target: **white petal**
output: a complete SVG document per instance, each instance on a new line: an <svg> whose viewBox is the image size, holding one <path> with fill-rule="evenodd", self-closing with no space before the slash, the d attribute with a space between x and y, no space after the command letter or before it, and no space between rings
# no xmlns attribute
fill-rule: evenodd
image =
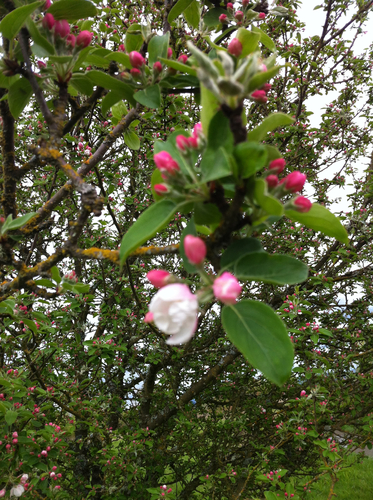
<svg viewBox="0 0 373 500"><path fill-rule="evenodd" d="M167 344L172 345L182 344L186 343L193 337L197 327L198 319L196 315L194 318L190 317L187 322L183 324L183 326L177 334L173 335L168 339L166 341Z"/></svg>

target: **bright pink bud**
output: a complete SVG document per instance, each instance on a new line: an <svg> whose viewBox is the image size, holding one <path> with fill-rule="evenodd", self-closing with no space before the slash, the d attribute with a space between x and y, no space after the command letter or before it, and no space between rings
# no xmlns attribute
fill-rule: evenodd
<svg viewBox="0 0 373 500"><path fill-rule="evenodd" d="M172 488L169 488L167 491L167 493L171 493L172 492Z"/></svg>
<svg viewBox="0 0 373 500"><path fill-rule="evenodd" d="M306 396L306 391L304 390L302 390L300 394L301 397Z"/></svg>
<svg viewBox="0 0 373 500"><path fill-rule="evenodd" d="M162 196L167 193L168 193L169 190L167 186L163 184L155 184L154 186L154 190L157 195Z"/></svg>
<svg viewBox="0 0 373 500"><path fill-rule="evenodd" d="M235 12L234 16L237 21L240 22L242 21L244 17L244 13L241 11L239 10Z"/></svg>
<svg viewBox="0 0 373 500"><path fill-rule="evenodd" d="M186 256L191 263L197 265L201 264L204 260L207 252L207 248L205 242L200 238L189 234L185 237L184 242L184 249Z"/></svg>
<svg viewBox="0 0 373 500"><path fill-rule="evenodd" d="M13 432L12 436L14 437L12 438L17 438L18 437L18 433L17 432Z"/></svg>
<svg viewBox="0 0 373 500"><path fill-rule="evenodd" d="M227 15L225 14L221 14L219 17L219 21L222 23L226 23L227 19Z"/></svg>
<svg viewBox="0 0 373 500"><path fill-rule="evenodd" d="M161 288L164 286L168 284L169 277L171 276L169 272L164 270L152 270L147 273L147 278L155 288Z"/></svg>
<svg viewBox="0 0 373 500"><path fill-rule="evenodd" d="M84 48L90 45L90 44L92 40L92 33L87 30L83 30L85 31L81 31L77 37L76 42L78 47Z"/></svg>
<svg viewBox="0 0 373 500"><path fill-rule="evenodd" d="M144 322L147 323L152 323L154 319L154 315L151 311L147 312L144 318Z"/></svg>
<svg viewBox="0 0 373 500"><path fill-rule="evenodd" d="M154 160L157 167L161 172L166 172L172 175L173 174L180 170L180 168L178 164L167 151L163 151L159 153L154 155Z"/></svg>
<svg viewBox="0 0 373 500"><path fill-rule="evenodd" d="M161 63L158 61L154 63L153 68L154 73L158 73L157 74L161 73L163 68Z"/></svg>
<svg viewBox="0 0 373 500"><path fill-rule="evenodd" d="M261 71L264 72L268 71L267 66L264 64L262 64L261 67Z"/></svg>
<svg viewBox="0 0 373 500"><path fill-rule="evenodd" d="M258 18L262 20L265 19L266 15L264 12L260 12L258 16Z"/></svg>
<svg viewBox="0 0 373 500"><path fill-rule="evenodd" d="M203 135L202 126L202 125L200 122L196 124L195 125L193 129L193 135L198 137L199 136Z"/></svg>
<svg viewBox="0 0 373 500"><path fill-rule="evenodd" d="M6 490L5 489L1 489L0 492L0 497L4 497L6 493Z"/></svg>
<svg viewBox="0 0 373 500"><path fill-rule="evenodd" d="M139 79L137 78L141 77L141 72L140 70L136 68L132 68L130 71L130 73L135 79Z"/></svg>
<svg viewBox="0 0 373 500"><path fill-rule="evenodd" d="M261 90L264 90L266 93L271 90L272 86L272 84L266 83L262 86Z"/></svg>
<svg viewBox="0 0 373 500"><path fill-rule="evenodd" d="M171 47L169 47L167 51L167 58L171 58L173 55L173 51Z"/></svg>
<svg viewBox="0 0 373 500"><path fill-rule="evenodd" d="M41 451L41 455L43 456L47 456L48 454L46 450L42 450L44 451Z"/></svg>
<svg viewBox="0 0 373 500"><path fill-rule="evenodd" d="M44 29L52 30L56 22L52 14L48 13L44 16L44 17L42 21L42 25Z"/></svg>
<svg viewBox="0 0 373 500"><path fill-rule="evenodd" d="M233 10L234 7L232 3L228 2L230 3L227 3L227 9Z"/></svg>
<svg viewBox="0 0 373 500"><path fill-rule="evenodd" d="M124 44L120 44L118 47L118 51L121 52L125 52L125 46Z"/></svg>
<svg viewBox="0 0 373 500"><path fill-rule="evenodd" d="M71 34L69 34L66 38L66 46L72 46L70 47L74 48L76 43L76 39L75 35Z"/></svg>
<svg viewBox="0 0 373 500"><path fill-rule="evenodd" d="M273 188L277 186L279 182L279 180L277 176L275 175L270 175L266 177L266 181L269 188Z"/></svg>
<svg viewBox="0 0 373 500"><path fill-rule="evenodd" d="M136 51L131 51L129 55L130 62L133 68L137 68L137 69L141 67L145 64L145 60L143 56L138 52Z"/></svg>
<svg viewBox="0 0 373 500"><path fill-rule="evenodd" d="M234 56L238 57L241 55L243 48L241 42L236 38L235 38L229 43L228 48L228 53Z"/></svg>
<svg viewBox="0 0 373 500"><path fill-rule="evenodd" d="M54 33L62 38L65 38L70 32L70 26L67 20L56 20L55 22L54 29Z"/></svg>
<svg viewBox="0 0 373 500"><path fill-rule="evenodd" d="M243 7L247 7L250 2L250 0L242 0L242 3Z"/></svg>
<svg viewBox="0 0 373 500"><path fill-rule="evenodd" d="M37 65L40 70L46 68L47 64L42 61L38 60L40 61L37 61Z"/></svg>
<svg viewBox="0 0 373 500"><path fill-rule="evenodd" d="M270 162L268 169L274 171L277 175L279 174L284 170L286 163L284 159L283 158L279 158Z"/></svg>
<svg viewBox="0 0 373 500"><path fill-rule="evenodd" d="M303 196L298 196L293 202L293 204L297 211L303 213L309 212L312 206L312 202L307 198Z"/></svg>
<svg viewBox="0 0 373 500"><path fill-rule="evenodd" d="M51 0L46 0L42 8L44 9L42 10L48 10L50 8L51 4Z"/></svg>
<svg viewBox="0 0 373 500"><path fill-rule="evenodd" d="M228 272L224 272L223 274L214 281L213 288L213 292L216 298L225 304L234 304L238 296L240 295L242 288L237 279L232 275Z"/></svg>
<svg viewBox="0 0 373 500"><path fill-rule="evenodd" d="M14 444L17 444L18 443L18 439L16 438L12 440L13 445Z"/></svg>
<svg viewBox="0 0 373 500"><path fill-rule="evenodd" d="M285 187L286 190L294 193L295 192L302 190L306 180L306 175L299 172L299 171L295 171L291 173L282 181L284 183Z"/></svg>
<svg viewBox="0 0 373 500"><path fill-rule="evenodd" d="M186 64L187 60L188 60L188 56L184 54L183 54L178 57L178 61L184 64Z"/></svg>
<svg viewBox="0 0 373 500"><path fill-rule="evenodd" d="M261 103L266 103L268 99L265 91L263 90L255 90L251 95L251 96L256 102Z"/></svg>
<svg viewBox="0 0 373 500"><path fill-rule="evenodd" d="M181 152L184 152L188 150L190 145L188 138L182 135L178 135L176 138L176 144L178 148Z"/></svg>

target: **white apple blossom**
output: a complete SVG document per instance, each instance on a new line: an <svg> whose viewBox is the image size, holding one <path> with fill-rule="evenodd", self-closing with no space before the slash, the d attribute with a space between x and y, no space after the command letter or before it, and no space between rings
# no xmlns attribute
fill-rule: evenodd
<svg viewBox="0 0 373 500"><path fill-rule="evenodd" d="M175 283L162 287L152 299L149 306L149 310L153 315L153 320L156 326L164 333L172 336L167 340L167 344L174 345L188 342L193 336L196 330L198 320L197 316L198 308L198 301L195 295L193 295L188 286L184 284Z"/></svg>
<svg viewBox="0 0 373 500"><path fill-rule="evenodd" d="M18 486L14 486L10 491L10 496L20 497L24 492L25 490L23 486L21 485L16 485Z"/></svg>

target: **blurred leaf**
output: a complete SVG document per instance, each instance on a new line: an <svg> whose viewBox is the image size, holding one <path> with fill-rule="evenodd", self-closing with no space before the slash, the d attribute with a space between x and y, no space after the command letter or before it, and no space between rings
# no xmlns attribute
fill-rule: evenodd
<svg viewBox="0 0 373 500"><path fill-rule="evenodd" d="M61 0L53 3L47 12L52 14L54 18L60 20L65 19L70 22L73 22L78 20L96 16L97 10L93 3L89 1L85 0Z"/></svg>
<svg viewBox="0 0 373 500"><path fill-rule="evenodd" d="M170 11L168 17L168 22L170 23L184 12L184 10L195 0L178 0L174 5Z"/></svg>
<svg viewBox="0 0 373 500"><path fill-rule="evenodd" d="M45 3L42 1L38 1L30 4L19 7L9 13L4 17L0 23L0 31L5 38L12 39L16 36L22 27L25 23L29 15L35 11L39 7Z"/></svg>
<svg viewBox="0 0 373 500"><path fill-rule="evenodd" d="M134 99L141 104L150 108L156 108L160 107L161 103L161 97L159 85L156 84L145 89L139 91L134 94Z"/></svg>

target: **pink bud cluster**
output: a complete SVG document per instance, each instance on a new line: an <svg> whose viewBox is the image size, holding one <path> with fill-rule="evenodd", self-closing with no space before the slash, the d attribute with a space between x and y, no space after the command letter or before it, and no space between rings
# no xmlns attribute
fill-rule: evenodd
<svg viewBox="0 0 373 500"><path fill-rule="evenodd" d="M66 46L73 48L76 46L82 49L90 45L93 35L92 33L86 30L81 31L77 37L70 33L70 26L67 20L56 20L52 14L46 13L42 21L42 25L44 29L53 32L55 39L65 39Z"/></svg>
<svg viewBox="0 0 373 500"><path fill-rule="evenodd" d="M202 131L202 127L201 123L197 123L194 127L191 137L187 137L183 135L178 135L176 138L176 144L178 148L182 153L186 153L191 149L198 149L200 144L202 135L203 135Z"/></svg>

